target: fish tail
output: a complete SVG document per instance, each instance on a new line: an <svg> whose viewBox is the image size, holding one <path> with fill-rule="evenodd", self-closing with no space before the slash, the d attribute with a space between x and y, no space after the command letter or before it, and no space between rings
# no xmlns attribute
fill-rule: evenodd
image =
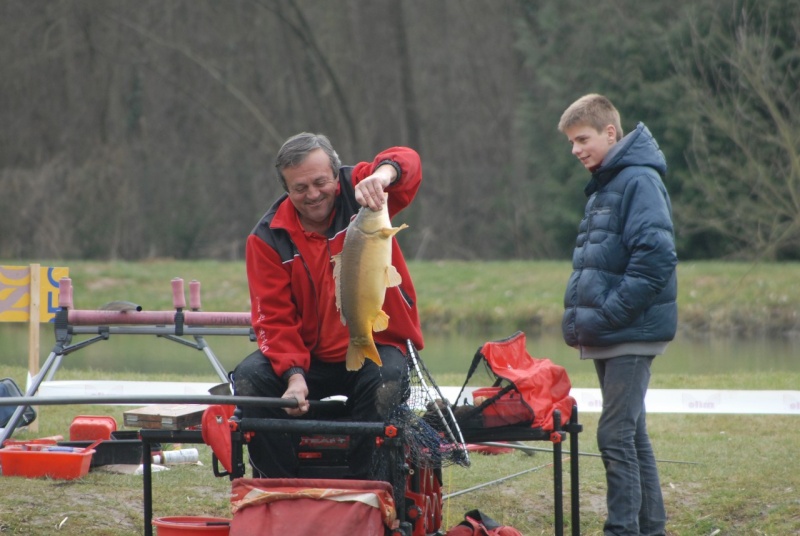
<svg viewBox="0 0 800 536"><path fill-rule="evenodd" d="M346 369L350 371L359 370L368 358L379 366L382 366L382 361L374 342L370 341L366 344L362 345L356 345L351 341L348 346L346 357Z"/></svg>

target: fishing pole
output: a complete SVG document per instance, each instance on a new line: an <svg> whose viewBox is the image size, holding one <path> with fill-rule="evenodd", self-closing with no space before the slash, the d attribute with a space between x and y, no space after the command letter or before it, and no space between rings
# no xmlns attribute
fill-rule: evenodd
<svg viewBox="0 0 800 536"><path fill-rule="evenodd" d="M524 452L532 452L537 451L551 453L554 451L548 449L523 445L515 443L483 442L478 444L493 447L512 448L520 450ZM655 462L666 463L700 465L703 463L698 462L675 460L668 460L656 459ZM578 452L579 455L593 457L601 457L601 455L594 453Z"/></svg>
<svg viewBox="0 0 800 536"><path fill-rule="evenodd" d="M442 500L446 500L450 498L454 497L498 483L529 473L537 471L552 465L552 462L539 466L535 467L498 479L448 494L442 496Z"/></svg>
<svg viewBox="0 0 800 536"><path fill-rule="evenodd" d="M295 408L299 405L296 399L285 399L281 398L223 395L210 395L100 395L78 396L40 396L0 397L0 406L35 406L58 405L89 405L93 404L102 405L163 404L223 404L243 406L256 406L274 408ZM340 404L338 401L309 401L312 407Z"/></svg>

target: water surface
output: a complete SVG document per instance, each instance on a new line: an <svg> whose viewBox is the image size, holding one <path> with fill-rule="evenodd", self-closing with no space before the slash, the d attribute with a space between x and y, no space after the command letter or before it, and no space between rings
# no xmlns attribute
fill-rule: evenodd
<svg viewBox="0 0 800 536"><path fill-rule="evenodd" d="M692 340L679 336L669 347L666 354L658 358L654 366L654 372L690 374L722 374L732 372L780 371L800 372L800 341L764 338L740 340L729 338L708 338ZM213 370L203 352L153 335L112 335L108 340L95 343L66 356L62 367L118 372L213 374ZM456 373L465 375L476 351L488 339L484 336L447 336L427 335L425 348L420 352L431 374ZM593 371L592 363L579 360L575 350L565 346L559 335L551 334L538 337L528 337L528 352L535 357L546 357L565 367L570 374ZM18 324L0 324L0 364L28 367L28 335L26 326ZM227 371L231 370L242 358L255 349L254 343L242 336L212 336L205 339ZM40 363L44 363L55 341L51 325L42 325L40 345ZM74 337L73 343L88 339L83 335ZM500 339L512 333L502 333L493 338Z"/></svg>

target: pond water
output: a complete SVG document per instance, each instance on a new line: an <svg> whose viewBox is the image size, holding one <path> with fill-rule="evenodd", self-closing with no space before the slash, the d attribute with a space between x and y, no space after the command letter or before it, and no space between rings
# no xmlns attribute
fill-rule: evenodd
<svg viewBox="0 0 800 536"><path fill-rule="evenodd" d="M689 339L679 336L669 347L666 354L656 361L657 371L662 373L715 374L734 372L777 371L800 372L800 341L794 340L762 338L745 340L720 338ZM62 365L71 369L91 369L110 372L129 371L148 373L188 373L193 375L213 373L203 352L153 335L112 335L109 339L88 346L66 356ZM456 373L465 376L476 350L489 339L481 336L452 336L444 337L428 334L425 349L420 352L431 374ZM565 367L570 374L593 372L592 363L579 360L575 350L565 346L559 334L548 334L538 337L528 337L527 344L529 353L535 357L546 357ZM0 365L28 366L28 327L20 324L0 324ZM242 358L255 349L254 343L242 336L212 336L205 339L227 371L231 370ZM40 362L44 363L54 344L54 335L50 325L41 325ZM85 336L76 336L72 343L87 339ZM500 339L512 333L506 333L491 338Z"/></svg>

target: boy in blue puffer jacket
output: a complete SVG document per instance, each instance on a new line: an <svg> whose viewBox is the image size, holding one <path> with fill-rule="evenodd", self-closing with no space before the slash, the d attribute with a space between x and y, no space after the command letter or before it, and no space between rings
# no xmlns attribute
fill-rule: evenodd
<svg viewBox="0 0 800 536"><path fill-rule="evenodd" d="M591 173L591 179L584 191L588 198L573 254L573 271L567 284L562 329L565 342L579 350L581 359L593 359L603 398L602 412L598 423L597 440L606 471L608 515L604 527L604 535L665 535L666 516L655 459L646 427L645 395L649 384L651 364L655 356L663 353L675 334L677 325L677 303L676 256L670 199L662 180L666 172L666 161L650 131L641 123L623 138L619 113L608 99L598 94L588 94L575 101L562 115L558 127L572 145L572 152Z"/></svg>

